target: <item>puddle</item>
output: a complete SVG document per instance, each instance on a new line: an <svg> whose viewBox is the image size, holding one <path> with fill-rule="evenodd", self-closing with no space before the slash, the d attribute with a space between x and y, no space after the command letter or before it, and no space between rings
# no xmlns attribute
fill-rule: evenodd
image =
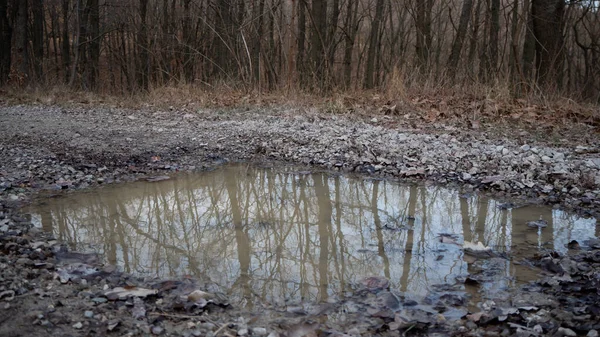
<svg viewBox="0 0 600 337"><path fill-rule="evenodd" d="M504 210L498 201L475 195L464 198L458 191L439 187L408 186L395 183L316 173L230 166L212 172L179 176L174 179L152 183L144 182L110 186L100 189L47 200L28 209L34 222L77 250L99 252L108 263L120 266L125 272L161 278L190 275L249 306L255 300L273 304L328 301L349 294L364 277L383 276L390 280L392 290L421 299L444 285L464 284L464 278L469 274L478 275L479 285L465 289L478 300L500 296L509 288L536 277L537 271L514 262L540 249L567 250L566 244L572 240L582 241L597 236L596 219L581 218L547 207L526 207ZM509 258L476 259L464 254L461 245L440 242L440 234L448 234L460 244L465 240L482 243L506 254ZM525 223L541 218L549 224L544 229L530 228Z"/></svg>

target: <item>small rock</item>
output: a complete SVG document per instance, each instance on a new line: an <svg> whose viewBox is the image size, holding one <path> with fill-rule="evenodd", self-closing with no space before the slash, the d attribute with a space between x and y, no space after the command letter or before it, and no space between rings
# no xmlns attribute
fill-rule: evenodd
<svg viewBox="0 0 600 337"><path fill-rule="evenodd" d="M151 329L152 334L156 335L160 335L163 331L163 328L159 326L153 326Z"/></svg>
<svg viewBox="0 0 600 337"><path fill-rule="evenodd" d="M547 163L553 162L552 161L552 159L548 156L543 156L541 157L542 161L542 162Z"/></svg>
<svg viewBox="0 0 600 337"><path fill-rule="evenodd" d="M472 175L468 173L463 172L462 175L462 180L465 180L466 181L471 179L472 177Z"/></svg>
<svg viewBox="0 0 600 337"><path fill-rule="evenodd" d="M80 329L83 328L83 323L79 322L76 323L71 326L76 329Z"/></svg>
<svg viewBox="0 0 600 337"><path fill-rule="evenodd" d="M532 148L528 145L526 144L522 146L521 145L520 149L522 152L526 152L530 150Z"/></svg>
<svg viewBox="0 0 600 337"><path fill-rule="evenodd" d="M348 329L347 335L354 336L360 336L361 334L360 335L360 330L357 328L355 327L353 328L349 330Z"/></svg>
<svg viewBox="0 0 600 337"><path fill-rule="evenodd" d="M88 318L93 318L94 314L93 311L85 311L84 314L85 317Z"/></svg>
<svg viewBox="0 0 600 337"><path fill-rule="evenodd" d="M574 337L578 335L572 330L568 328L559 327L559 328L556 334L554 335L561 336Z"/></svg>
<svg viewBox="0 0 600 337"><path fill-rule="evenodd" d="M547 221L540 219L541 220L531 221L527 222L527 226L531 228L546 228L548 225Z"/></svg>
<svg viewBox="0 0 600 337"><path fill-rule="evenodd" d="M253 328L252 330L252 334L258 336L266 336L267 334L267 329L265 328L259 327L257 328Z"/></svg>
<svg viewBox="0 0 600 337"><path fill-rule="evenodd" d="M248 329L244 328L243 328L239 330L238 329L237 335L240 336L247 336L249 333Z"/></svg>
<svg viewBox="0 0 600 337"><path fill-rule="evenodd" d="M108 301L107 298L101 297L94 297L96 298L92 298L91 301L97 303L97 304L106 303Z"/></svg>
<svg viewBox="0 0 600 337"><path fill-rule="evenodd" d="M371 121L373 123L377 123L378 121L378 119L376 118L372 118Z"/></svg>
<svg viewBox="0 0 600 337"><path fill-rule="evenodd" d="M119 321L113 320L111 321L109 321L107 327L108 331L113 331L120 323Z"/></svg>
<svg viewBox="0 0 600 337"><path fill-rule="evenodd" d="M505 156L509 154L510 152L507 148L503 148L502 151L502 155Z"/></svg>
<svg viewBox="0 0 600 337"><path fill-rule="evenodd" d="M589 337L598 337L599 335L598 331L596 330L590 330L587 334L586 336Z"/></svg>
<svg viewBox="0 0 600 337"><path fill-rule="evenodd" d="M33 265L33 261L31 259L25 258L19 258L16 262L16 264L21 266L24 265Z"/></svg>
<svg viewBox="0 0 600 337"><path fill-rule="evenodd" d="M557 161L564 161L565 157L565 154L560 152L556 152L555 154L554 152L553 158Z"/></svg>

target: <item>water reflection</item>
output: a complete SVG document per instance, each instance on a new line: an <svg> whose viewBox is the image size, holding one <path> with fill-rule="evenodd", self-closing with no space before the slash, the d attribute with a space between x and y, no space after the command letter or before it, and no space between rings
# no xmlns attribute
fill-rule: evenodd
<svg viewBox="0 0 600 337"><path fill-rule="evenodd" d="M477 196L462 199L457 191L443 188L407 186L385 181L371 181L346 177L257 169L238 166L201 174L180 176L176 179L154 183L136 183L111 187L51 200L30 210L39 225L79 250L91 250L102 253L108 263L119 265L127 272L163 277L189 274L217 285L220 289L252 306L255 299L277 303L289 300L325 301L342 293L363 277L377 275L388 277L395 289L422 297L436 284L453 283L456 277L472 272L477 265L465 257L459 246L440 242L439 235L445 233L457 235L459 240L477 241L514 255L544 247L564 251L566 243L573 239L581 240L595 236L595 219L584 219L545 207L527 207L501 211L496 201ZM526 269L503 260L495 271L494 281L484 285L483 292L502 289L510 285L511 279L527 279ZM524 223L541 217L549 222L549 226L540 231L526 227Z"/></svg>

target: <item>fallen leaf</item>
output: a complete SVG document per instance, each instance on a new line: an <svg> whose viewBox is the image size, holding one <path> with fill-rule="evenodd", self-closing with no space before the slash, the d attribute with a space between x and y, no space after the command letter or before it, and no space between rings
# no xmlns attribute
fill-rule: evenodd
<svg viewBox="0 0 600 337"><path fill-rule="evenodd" d="M491 248L484 245L483 243L479 242L476 244L472 242L468 241L465 241L463 245L463 249L468 250L475 252L480 252L491 251Z"/></svg>
<svg viewBox="0 0 600 337"><path fill-rule="evenodd" d="M131 287L128 289L121 287L116 287L115 289L109 290L105 292L105 296L110 299L116 299L123 300L129 297L145 297L150 295L154 295L158 293L158 291L149 289L135 287Z"/></svg>
<svg viewBox="0 0 600 337"><path fill-rule="evenodd" d="M190 302L198 302L202 300L210 299L214 297L212 294L199 290L195 290L187 296L187 300Z"/></svg>
<svg viewBox="0 0 600 337"><path fill-rule="evenodd" d="M480 312L476 313L470 314L466 316L470 321L477 322L480 320L485 313L483 312Z"/></svg>

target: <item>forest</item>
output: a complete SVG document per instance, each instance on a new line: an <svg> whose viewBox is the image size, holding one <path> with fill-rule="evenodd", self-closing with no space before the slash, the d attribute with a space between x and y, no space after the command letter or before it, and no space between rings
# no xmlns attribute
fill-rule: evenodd
<svg viewBox="0 0 600 337"><path fill-rule="evenodd" d="M392 87L501 88L515 97L533 95L566 97L591 103L600 102L600 5L597 1L571 0L241 0L0 0L0 84L11 88L66 86L78 90L116 94L146 91L167 86L193 85L202 88L222 87L245 91L266 92L283 88L323 94L334 91L384 89Z"/></svg>

